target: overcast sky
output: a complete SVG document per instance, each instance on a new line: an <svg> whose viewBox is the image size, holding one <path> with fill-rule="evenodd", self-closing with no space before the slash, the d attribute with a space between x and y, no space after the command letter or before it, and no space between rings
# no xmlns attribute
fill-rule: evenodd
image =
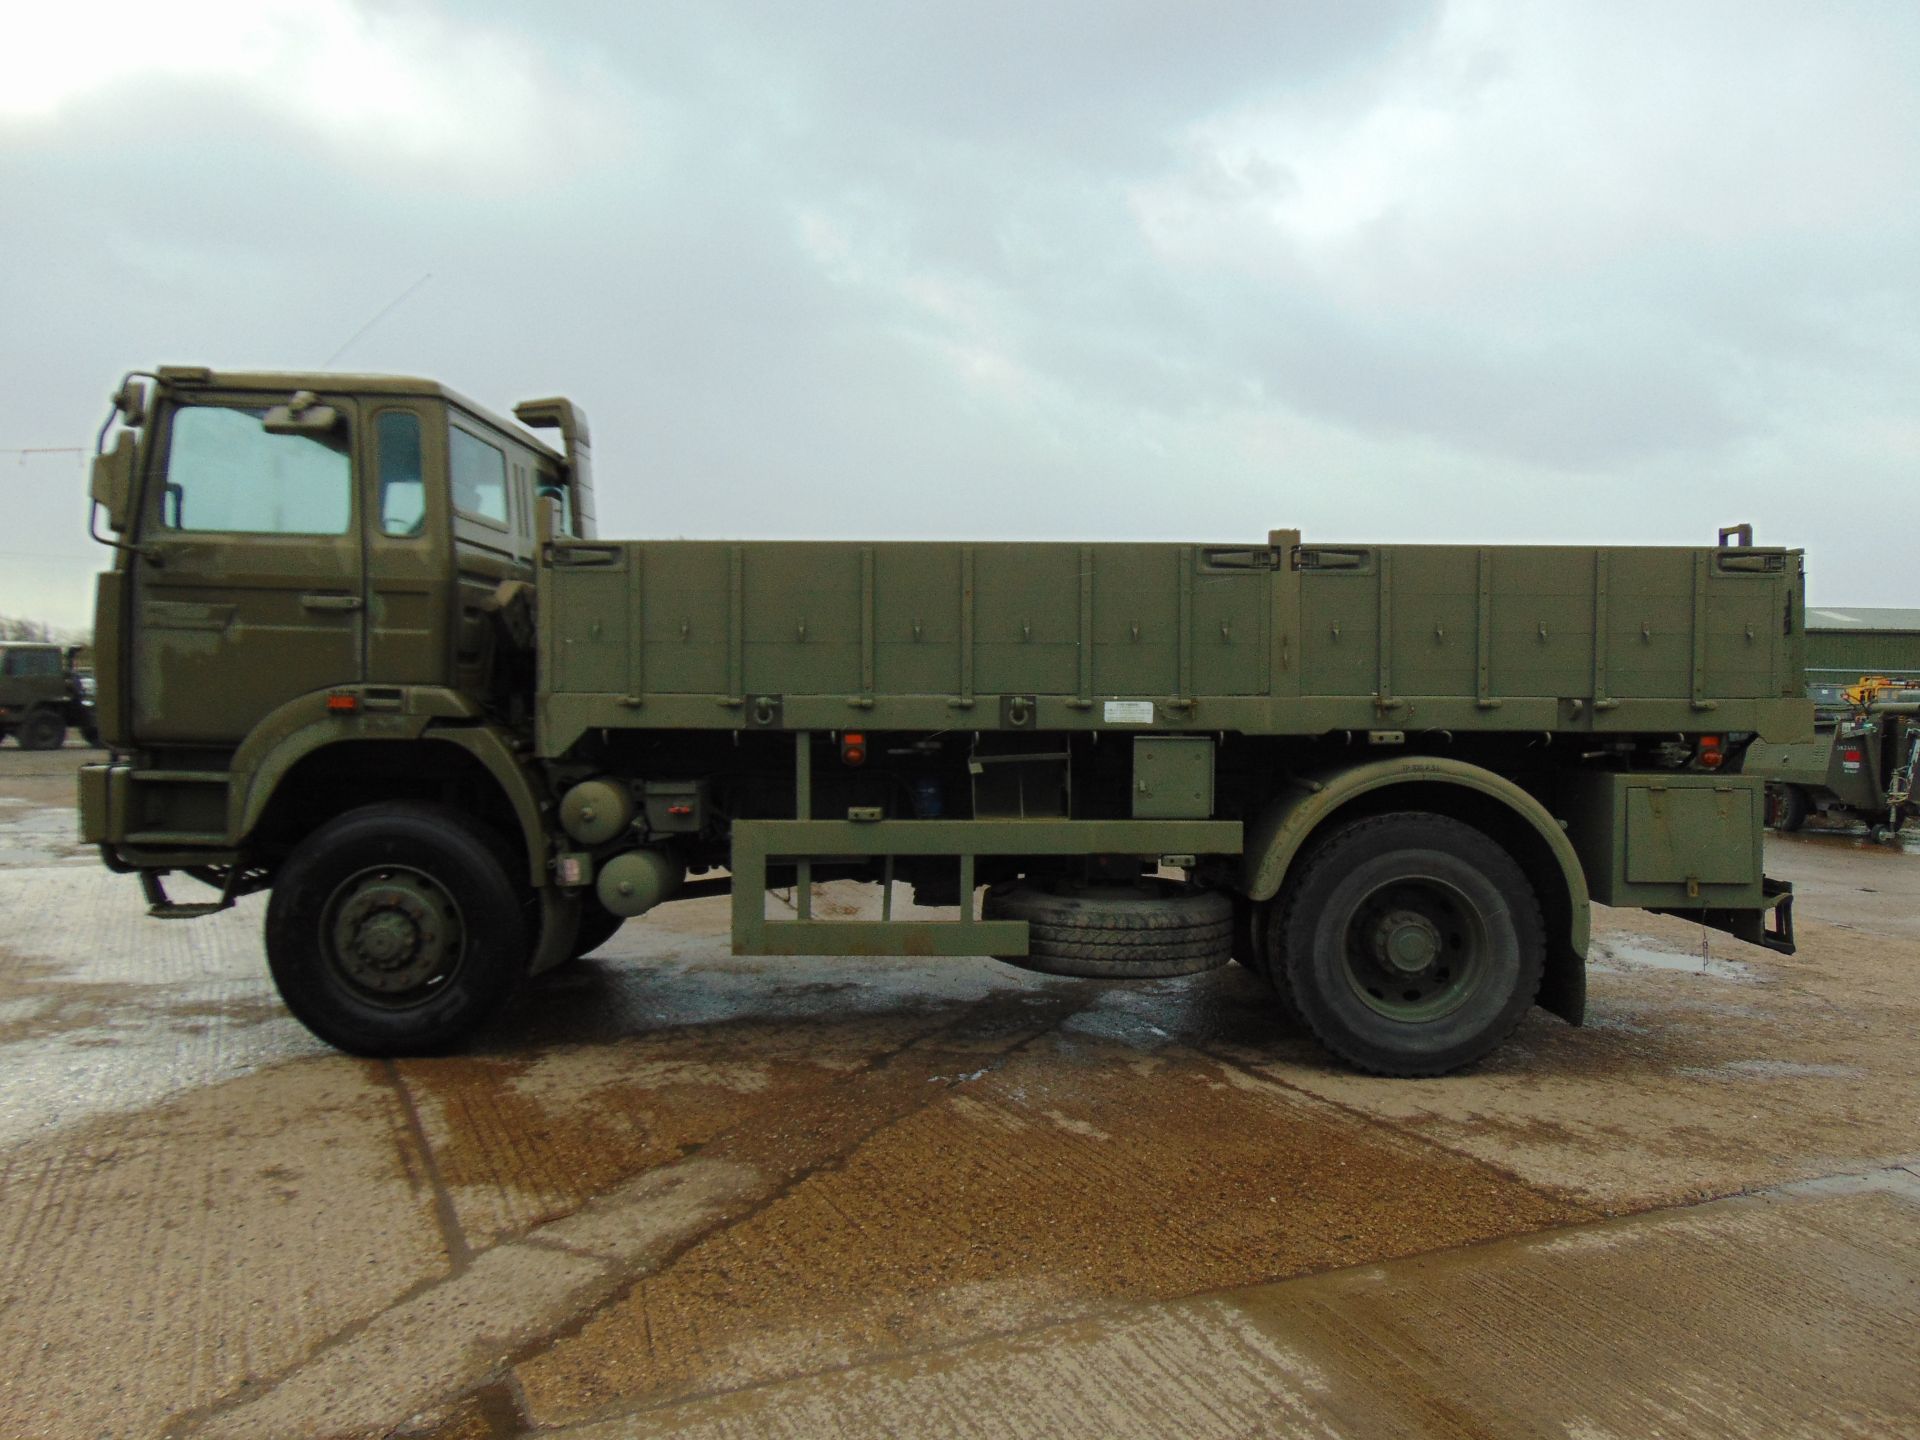
<svg viewBox="0 0 1920 1440"><path fill-rule="evenodd" d="M593 418L603 531L612 535L1253 539L1287 525L1320 539L1710 543L1717 525L1753 521L1761 541L1805 546L1815 602L1920 605L1920 7L1909 3L1093 3L380 4L321 0L94 4L14 8L0 54L1 612L85 625L91 568L80 457L11 451L89 445L120 372L162 363L337 368L432 375L501 410L530 395L570 394Z"/></svg>

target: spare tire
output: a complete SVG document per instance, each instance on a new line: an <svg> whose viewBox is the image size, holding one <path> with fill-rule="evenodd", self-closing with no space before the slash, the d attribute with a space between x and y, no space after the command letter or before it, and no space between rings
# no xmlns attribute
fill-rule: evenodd
<svg viewBox="0 0 1920 1440"><path fill-rule="evenodd" d="M1231 959L1234 923L1232 898L1221 892L1193 890L1174 880L1149 876L1131 884L1041 888L1022 882L990 887L983 903L982 919L1025 921L1030 929L1028 955L999 957L1011 965L1051 975L1107 979L1152 978L1192 974L1222 966Z"/></svg>

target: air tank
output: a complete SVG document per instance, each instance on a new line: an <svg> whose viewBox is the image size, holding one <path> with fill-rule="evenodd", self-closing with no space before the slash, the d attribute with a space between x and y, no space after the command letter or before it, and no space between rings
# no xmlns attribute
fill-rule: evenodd
<svg viewBox="0 0 1920 1440"><path fill-rule="evenodd" d="M625 852L601 864L595 889L601 904L611 913L625 917L638 916L676 893L685 877L685 865L662 850L641 849Z"/></svg>
<svg viewBox="0 0 1920 1440"><path fill-rule="evenodd" d="M617 837L632 823L636 812L631 792L625 785L603 778L582 781L571 787L562 798L559 815L563 829L577 843L590 846L602 844Z"/></svg>

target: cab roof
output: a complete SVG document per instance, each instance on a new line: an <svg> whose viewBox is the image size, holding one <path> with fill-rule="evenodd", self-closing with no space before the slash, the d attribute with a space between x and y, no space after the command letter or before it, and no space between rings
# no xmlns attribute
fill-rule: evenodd
<svg viewBox="0 0 1920 1440"><path fill-rule="evenodd" d="M566 457L513 419L503 417L439 382L422 377L333 372L215 371L203 366L161 366L154 374L166 386L187 391L198 388L290 392L302 389L369 395L439 399L485 422L563 465Z"/></svg>

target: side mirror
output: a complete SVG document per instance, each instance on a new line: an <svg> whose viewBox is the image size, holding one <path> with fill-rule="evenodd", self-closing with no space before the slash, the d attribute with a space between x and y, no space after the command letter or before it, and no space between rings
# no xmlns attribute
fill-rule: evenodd
<svg viewBox="0 0 1920 1440"><path fill-rule="evenodd" d="M113 450L99 455L93 460L90 484L91 500L106 510L109 528L116 532L124 532L127 527L131 503L135 448L134 437L129 433L121 433Z"/></svg>
<svg viewBox="0 0 1920 1440"><path fill-rule="evenodd" d="M111 403L127 427L137 428L144 424L147 417L147 395L145 387L129 376L112 398Z"/></svg>
<svg viewBox="0 0 1920 1440"><path fill-rule="evenodd" d="M288 403L269 409L263 419L263 427L268 434L300 436L318 439L332 435L341 428L341 416L333 407L320 404L312 391L300 391L291 396Z"/></svg>

